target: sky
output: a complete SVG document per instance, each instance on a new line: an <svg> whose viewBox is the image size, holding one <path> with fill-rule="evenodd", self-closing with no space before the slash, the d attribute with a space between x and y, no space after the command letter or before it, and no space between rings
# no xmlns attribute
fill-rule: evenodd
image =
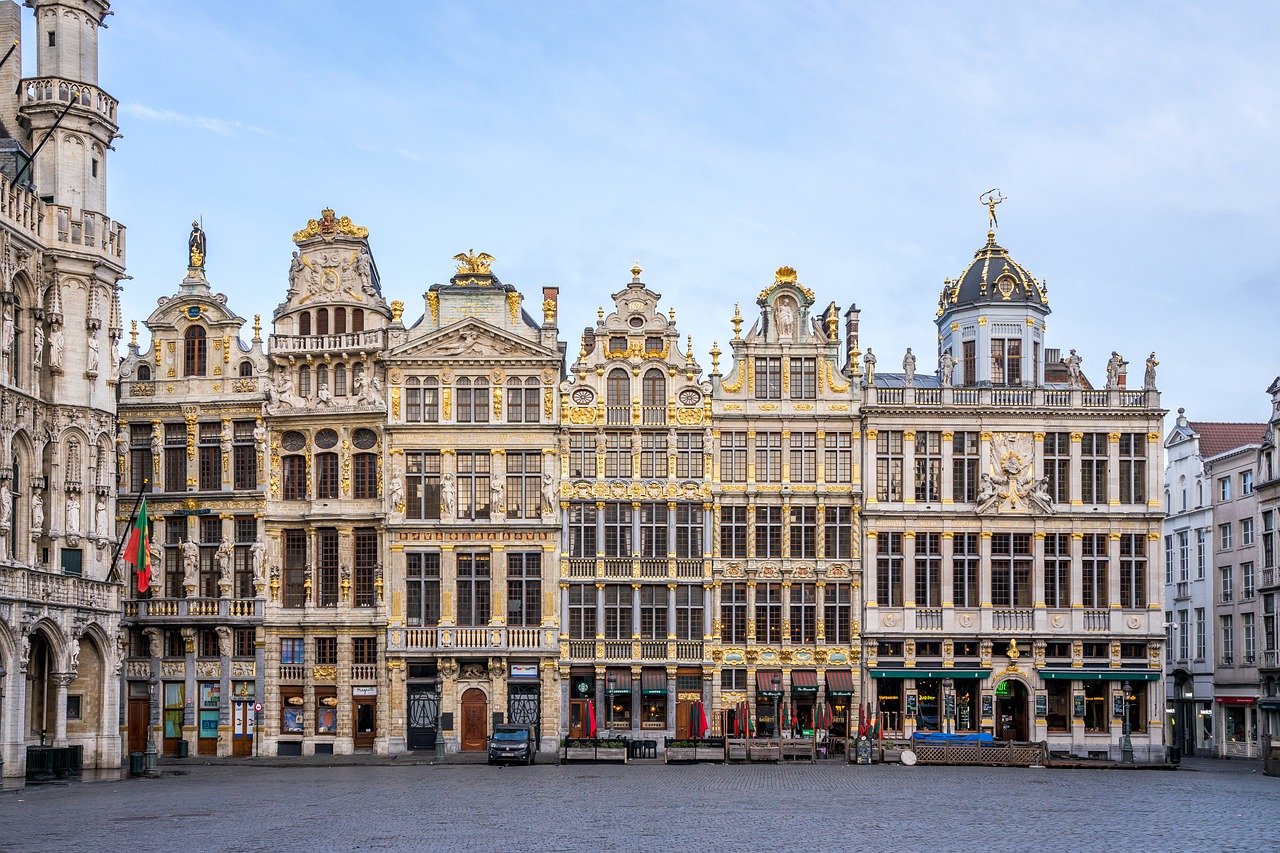
<svg viewBox="0 0 1280 853"><path fill-rule="evenodd" d="M426 288L452 276L457 251L488 251L499 278L520 288L535 310L542 285L561 287L560 332L575 354L582 329L625 283L636 260L707 368L713 339L725 350L735 301L753 318L755 296L781 265L793 265L819 302L861 308L862 349L872 346L888 371L910 345L932 372L938 292L986 240L982 191L1001 187L999 242L1049 288L1048 346L1080 350L1086 374L1100 385L1109 352L1119 350L1138 382L1147 353L1157 351L1163 405L1197 420L1267 420L1267 387L1280 371L1277 313L1280 273L1280 58L1280 5L1257 3L797 3L336 2L298 0L227 3L131 0L117 3L100 40L100 84L119 101L122 134L108 162L108 213L129 226L124 317L143 320L184 278L189 223L199 216L208 235L207 277L242 317L270 316L285 294L293 233L327 206L368 228L386 299L404 299L406 325L422 315Z"/></svg>

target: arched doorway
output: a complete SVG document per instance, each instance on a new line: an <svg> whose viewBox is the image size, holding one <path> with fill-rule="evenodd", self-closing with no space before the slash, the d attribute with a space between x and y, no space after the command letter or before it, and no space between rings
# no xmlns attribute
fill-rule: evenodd
<svg viewBox="0 0 1280 853"><path fill-rule="evenodd" d="M484 692L478 688L469 688L463 694L461 704L461 750L466 751L484 751L487 747L487 736L488 732L487 721L488 711L487 698Z"/></svg>
<svg viewBox="0 0 1280 853"><path fill-rule="evenodd" d="M66 703L66 730L69 744L82 744L85 766L96 766L100 763L99 736L106 734L104 724L105 703L106 663L100 645L90 635L86 634L78 640L77 664L74 679L67 688Z"/></svg>
<svg viewBox="0 0 1280 853"><path fill-rule="evenodd" d="M1029 703L1027 687L1020 681L1011 678L1003 681L996 687L996 712L994 737L999 740L1028 741L1028 719Z"/></svg>
<svg viewBox="0 0 1280 853"><path fill-rule="evenodd" d="M37 630L30 635L27 672L25 719L28 725L24 735L27 743L53 744L56 733L56 686L52 677L56 669L56 655L53 646L43 631Z"/></svg>

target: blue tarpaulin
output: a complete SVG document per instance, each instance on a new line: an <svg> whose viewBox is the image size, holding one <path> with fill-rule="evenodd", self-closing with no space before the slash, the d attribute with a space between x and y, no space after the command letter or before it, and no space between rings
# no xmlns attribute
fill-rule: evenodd
<svg viewBox="0 0 1280 853"><path fill-rule="evenodd" d="M958 733L950 734L938 732L917 733L912 736L914 740L924 743L940 744L947 743L994 743L993 735L985 732L977 733Z"/></svg>

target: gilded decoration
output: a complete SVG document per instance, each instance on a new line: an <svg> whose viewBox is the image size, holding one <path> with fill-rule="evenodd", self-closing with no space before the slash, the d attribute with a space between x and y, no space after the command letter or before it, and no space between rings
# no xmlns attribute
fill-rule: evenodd
<svg viewBox="0 0 1280 853"><path fill-rule="evenodd" d="M452 259L458 262L457 271L458 275L491 275L491 264L497 259L486 253L482 252L477 254L472 249L467 252L456 254Z"/></svg>
<svg viewBox="0 0 1280 853"><path fill-rule="evenodd" d="M802 293L811 304L814 300L815 296L812 290L799 282L796 270L788 265L776 269L774 283L766 287L759 293L758 300L762 304L766 301L770 293L780 286L789 286L794 287Z"/></svg>
<svg viewBox="0 0 1280 853"><path fill-rule="evenodd" d="M428 308L433 325L438 325L439 319L439 293L433 290L428 292L426 296Z"/></svg>
<svg viewBox="0 0 1280 853"><path fill-rule="evenodd" d="M335 212L331 209L326 209L322 211L320 219L311 219L303 229L294 233L293 238L294 242L300 242L317 237L327 240L331 240L339 234L357 238L368 238L368 229L360 226L356 226L348 216L335 217Z"/></svg>

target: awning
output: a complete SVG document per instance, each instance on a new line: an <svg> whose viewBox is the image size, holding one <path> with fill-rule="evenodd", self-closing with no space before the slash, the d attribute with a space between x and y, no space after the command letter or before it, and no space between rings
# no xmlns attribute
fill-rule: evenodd
<svg viewBox="0 0 1280 853"><path fill-rule="evenodd" d="M778 697L782 695L782 675L781 670L757 670L757 692L761 695L771 697Z"/></svg>
<svg viewBox="0 0 1280 853"><path fill-rule="evenodd" d="M1162 680L1163 675L1162 671L1146 670L1139 671L1118 669L1095 670L1079 669L1071 669L1053 670L1045 669L1040 671L1041 677L1046 680L1101 681L1127 681L1156 682Z"/></svg>
<svg viewBox="0 0 1280 853"><path fill-rule="evenodd" d="M874 668L870 670L871 678L902 678L925 679L943 678L962 679L984 679L990 674L990 670L984 669L917 669L913 668L897 669L884 669Z"/></svg>
<svg viewBox="0 0 1280 853"><path fill-rule="evenodd" d="M608 669L605 676L605 691L606 695L619 694L627 694L632 692L632 678L630 669Z"/></svg>
<svg viewBox="0 0 1280 853"><path fill-rule="evenodd" d="M847 670L827 670L826 675L826 691L828 696L853 696L853 686L851 672Z"/></svg>
<svg viewBox="0 0 1280 853"><path fill-rule="evenodd" d="M791 676L792 692L796 694L816 694L817 688L816 672L812 670L793 670Z"/></svg>
<svg viewBox="0 0 1280 853"><path fill-rule="evenodd" d="M1270 698L1272 699L1263 699L1258 702L1259 707L1264 710L1280 710L1280 699Z"/></svg>
<svg viewBox="0 0 1280 853"><path fill-rule="evenodd" d="M642 670L641 695L665 695L667 692L667 683L665 670L652 668L647 668Z"/></svg>
<svg viewBox="0 0 1280 853"><path fill-rule="evenodd" d="M1220 704L1227 705L1251 705L1257 702L1256 697L1240 696L1215 696L1214 701Z"/></svg>

